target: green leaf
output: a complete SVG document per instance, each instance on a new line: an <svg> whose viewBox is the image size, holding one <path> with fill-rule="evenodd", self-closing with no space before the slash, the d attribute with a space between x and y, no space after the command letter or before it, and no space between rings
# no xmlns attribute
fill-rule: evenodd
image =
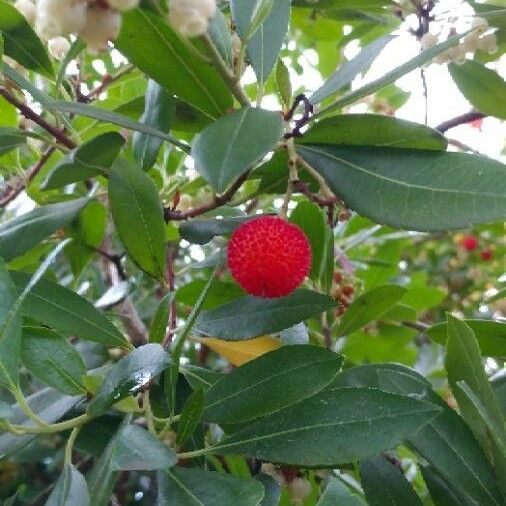
<svg viewBox="0 0 506 506"><path fill-rule="evenodd" d="M185 402L178 425L177 432L177 438L176 442L178 447L182 447L187 440L192 436L201 420L204 408L204 396L203 389L199 388L192 393Z"/></svg>
<svg viewBox="0 0 506 506"><path fill-rule="evenodd" d="M184 222L180 225L179 230L181 237L191 243L200 244L205 244L212 240L212 238L218 235L229 235L240 225L250 220L258 217L258 215L253 216L249 216L218 219L198 219Z"/></svg>
<svg viewBox="0 0 506 506"><path fill-rule="evenodd" d="M91 416L97 416L103 413L114 403L119 401L128 395L137 392L148 384L165 369L169 366L169 356L165 350L158 344L152 343L137 348L117 362L108 372L106 378L99 388L94 398L89 404L88 411Z"/></svg>
<svg viewBox="0 0 506 506"><path fill-rule="evenodd" d="M239 454L269 461L304 467L319 467L334 466L369 457L395 446L419 430L440 412L441 408L426 402L369 388L336 388L321 392L292 406L252 423L247 427L225 438L208 452L223 454Z"/></svg>
<svg viewBox="0 0 506 506"><path fill-rule="evenodd" d="M362 497L352 492L349 487L344 484L339 478L331 477L329 480L327 485L316 505L317 506L367 506Z"/></svg>
<svg viewBox="0 0 506 506"><path fill-rule="evenodd" d="M212 19L209 25L208 32L221 57L228 67L233 68L233 52L232 41L230 32L228 19L224 16L220 10L218 10Z"/></svg>
<svg viewBox="0 0 506 506"><path fill-rule="evenodd" d="M149 343L157 343L161 344L165 338L167 325L170 312L170 307L175 294L173 292L169 292L161 299L152 321L149 331Z"/></svg>
<svg viewBox="0 0 506 506"><path fill-rule="evenodd" d="M452 78L461 92L468 101L481 112L487 115L494 116L502 119L506 119L506 105L504 99L506 92L506 83L502 77L496 72L473 60L468 60L463 64L457 64L453 63L448 66Z"/></svg>
<svg viewBox="0 0 506 506"><path fill-rule="evenodd" d="M42 327L26 327L23 331L21 346L21 357L23 363L30 373L40 381L67 395L78 395L87 393L83 381L86 374L86 368L83 360L75 348L68 343L66 339L54 332Z"/></svg>
<svg viewBox="0 0 506 506"><path fill-rule="evenodd" d="M290 221L300 227L305 234L311 246L312 256L312 264L310 274L311 279L316 280L320 278L324 265L323 265L326 230L326 226L325 217L320 207L308 201L302 201L295 207L290 216Z"/></svg>
<svg viewBox="0 0 506 506"><path fill-rule="evenodd" d="M361 462L360 469L361 483L369 506L383 506L387 505L396 506L404 506L408 505L417 506L422 506L422 502L400 469L397 468L384 457L374 457Z"/></svg>
<svg viewBox="0 0 506 506"><path fill-rule="evenodd" d="M440 406L443 410L440 415L407 439L407 443L424 459L428 462L449 482L455 484L466 497L472 498L472 504L483 504L500 506L502 501L495 479L494 472L471 431L458 414L453 410L433 391L429 382L422 376L410 368L395 364L372 364L348 369L339 374L333 384L337 387L362 387L367 386L424 400Z"/></svg>
<svg viewBox="0 0 506 506"><path fill-rule="evenodd" d="M473 506L478 504L464 494L459 491L458 486L454 487L447 482L436 472L432 466L427 465L421 467L421 472L435 506Z"/></svg>
<svg viewBox="0 0 506 506"><path fill-rule="evenodd" d="M290 15L290 0L262 0L247 2L239 0L233 0L231 4L232 16L237 26L237 30L243 41L247 41L247 56L260 83L265 83L276 63L279 53L287 32Z"/></svg>
<svg viewBox="0 0 506 506"><path fill-rule="evenodd" d="M278 411L320 391L334 379L342 364L342 356L320 347L303 345L293 345L279 348L243 365L225 376L205 392L204 420L227 424L242 423L257 419Z"/></svg>
<svg viewBox="0 0 506 506"><path fill-rule="evenodd" d="M250 296L242 297L232 302L203 313L197 320L194 331L201 334L228 340L238 340L247 339L266 334L278 332L299 323L304 320L318 315L327 310L338 306L333 299L320 293L304 289L298 289L290 295L276 299L268 299Z"/></svg>
<svg viewBox="0 0 506 506"><path fill-rule="evenodd" d="M158 472L158 491L157 506L221 506L234 504L244 506L258 506L264 495L264 489L261 483L255 480L214 472L206 471L196 468L173 468L168 473Z"/></svg>
<svg viewBox="0 0 506 506"><path fill-rule="evenodd" d="M403 76L428 63L438 55L458 44L460 40L466 33L450 36L447 40L423 51L413 58L389 72L380 78L368 83L363 86L344 95L322 111L326 113L336 109L340 109L347 105L351 104L371 94L396 81Z"/></svg>
<svg viewBox="0 0 506 506"><path fill-rule="evenodd" d="M36 71L46 77L53 78L54 72L50 61L44 47L32 28L21 13L12 5L4 0L0 0L0 31L3 35L4 47L4 53L15 60L22 66L27 69Z"/></svg>
<svg viewBox="0 0 506 506"><path fill-rule="evenodd" d="M145 96L145 107L140 122L156 129L160 131L168 133L176 112L176 102L174 98L166 89L150 79L147 88ZM162 143L162 139L138 132L135 132L132 139L132 146L134 158L144 171L150 168L155 164Z"/></svg>
<svg viewBox="0 0 506 506"><path fill-rule="evenodd" d="M221 281L216 280L210 289L202 308L204 309L211 309L217 306L224 304L244 295L245 294L241 287L235 283L231 282ZM176 293L176 299L178 303L190 306L194 306L206 284L206 280L196 279L180 287Z"/></svg>
<svg viewBox="0 0 506 506"><path fill-rule="evenodd" d="M331 75L324 84L311 95L310 100L313 104L319 103L337 92L344 87L348 85L360 74L366 72L374 61L383 50L387 44L396 37L391 35L386 35L375 40L362 49L360 53L352 59L343 63L334 74Z"/></svg>
<svg viewBox="0 0 506 506"><path fill-rule="evenodd" d="M190 385L193 390L198 390L196 389L202 388L205 390L209 388L220 379L223 377L223 374L212 370L201 367L189 364L181 366L181 371L187 381Z"/></svg>
<svg viewBox="0 0 506 506"><path fill-rule="evenodd" d="M304 145L297 148L302 157L324 177L333 191L345 201L347 206L378 223L411 230L428 231L438 231L462 228L474 224L486 223L501 219L506 213L506 169L503 164L481 156L458 153L442 153L429 151L380 148L371 147L367 149L314 145Z"/></svg>
<svg viewBox="0 0 506 506"><path fill-rule="evenodd" d="M358 146L371 146L397 148L426 149L440 151L446 151L447 141L441 133L424 125L392 117L375 114L346 114L324 119L310 128L297 143L324 144Z"/></svg>
<svg viewBox="0 0 506 506"><path fill-rule="evenodd" d="M0 257L0 385L11 387L18 384L20 362L21 328L22 323L17 304L17 295L15 287L2 259Z"/></svg>
<svg viewBox="0 0 506 506"><path fill-rule="evenodd" d="M132 471L136 470L149 471L162 469L166 469L176 464L177 460L175 453L166 445L145 429L133 424L129 424L120 429L115 438L110 464L112 471Z"/></svg>
<svg viewBox="0 0 506 506"><path fill-rule="evenodd" d="M0 225L0 256L9 261L27 252L33 247L52 234L58 229L67 225L75 219L79 213L89 201L87 197L64 202L42 206L22 215L16 217Z"/></svg>
<svg viewBox="0 0 506 506"><path fill-rule="evenodd" d="M174 32L163 18L146 10L136 9L123 14L123 20L121 32L115 42L115 46L128 60L169 91L195 107L212 119L216 118L222 115L233 106L233 99L226 85L216 70Z"/></svg>
<svg viewBox="0 0 506 506"><path fill-rule="evenodd" d="M351 304L341 320L338 332L340 336L347 335L359 329L371 321L380 316L402 299L406 292L405 288L395 285L385 285L373 289L361 295Z"/></svg>
<svg viewBox="0 0 506 506"><path fill-rule="evenodd" d="M498 357L502 357L506 356L506 324L499 321L489 320L475 320L469 319L464 321L467 326L471 328L479 344L480 349L483 356ZM447 324L445 322L434 325L424 332L429 338L440 344L445 345L447 338Z"/></svg>
<svg viewBox="0 0 506 506"><path fill-rule="evenodd" d="M279 58L276 65L275 82L276 90L281 102L285 109L289 108L291 104L292 90L290 78L288 69L281 58Z"/></svg>
<svg viewBox="0 0 506 506"><path fill-rule="evenodd" d="M113 167L109 181L109 197L112 215L118 234L131 258L143 271L157 279L163 279L165 271L166 245L165 238L165 226L162 204L155 185L149 176L130 163L123 160L118 160Z"/></svg>
<svg viewBox="0 0 506 506"><path fill-rule="evenodd" d="M88 179L106 173L111 166L118 155L120 150L125 143L125 139L119 134L115 132L108 132L94 138L78 147L63 158L51 171L41 186L42 189L46 190L58 188L68 184Z"/></svg>
<svg viewBox="0 0 506 506"><path fill-rule="evenodd" d="M204 178L218 191L224 191L232 181L243 174L256 163L275 146L282 136L283 128L283 119L279 113L256 108L247 107L221 118L203 130L194 143L192 150L192 155L195 161L195 167ZM252 137L252 132L256 133Z"/></svg>
<svg viewBox="0 0 506 506"><path fill-rule="evenodd" d="M118 330L103 313L98 310L87 300L76 293L60 285L42 279L32 289L22 304L22 311L24 315L69 335L74 335L82 339L101 343L107 345L128 348L129 344ZM23 290L31 277L25 274L12 271L11 275L19 293Z"/></svg>
<svg viewBox="0 0 506 506"><path fill-rule="evenodd" d="M21 130L15 128L5 127L0 127L0 156L4 155L12 150L22 146L27 143L27 137L26 133Z"/></svg>
<svg viewBox="0 0 506 506"><path fill-rule="evenodd" d="M87 485L84 476L71 464L65 464L61 475L44 506L89 506L90 500Z"/></svg>
<svg viewBox="0 0 506 506"><path fill-rule="evenodd" d="M41 419L50 424L58 421L83 398L74 396L67 396L60 393L51 388L45 388L26 398L28 404L33 412L37 414ZM0 433L0 460L16 452L38 436L35 434L29 434L22 436L15 435L8 433ZM9 420L13 423L19 425L33 426L33 421L27 418L25 414L18 404L12 406L13 414L10 415Z"/></svg>

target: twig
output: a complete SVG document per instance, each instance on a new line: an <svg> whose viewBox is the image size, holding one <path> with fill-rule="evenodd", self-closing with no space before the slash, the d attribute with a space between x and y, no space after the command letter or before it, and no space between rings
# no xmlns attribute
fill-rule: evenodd
<svg viewBox="0 0 506 506"><path fill-rule="evenodd" d="M442 123L435 127L435 129L442 133L444 133L448 130L458 126L464 124L480 119L485 118L487 115L477 111L472 111L453 118Z"/></svg>
<svg viewBox="0 0 506 506"><path fill-rule="evenodd" d="M177 252L176 245L170 243L168 248L167 257L166 279L168 288L171 292L175 292L175 275L174 264ZM170 311L169 328L162 345L166 349L172 342L173 337L176 331L177 319L177 310L176 299L174 295L171 302Z"/></svg>
<svg viewBox="0 0 506 506"><path fill-rule="evenodd" d="M74 149L76 147L76 143L65 135L64 131L60 130L54 126L50 124L43 118L28 106L19 100L4 88L0 88L0 95L2 96L17 109L28 119L36 123L50 134L61 144L70 149Z"/></svg>
<svg viewBox="0 0 506 506"><path fill-rule="evenodd" d="M314 106L304 94L301 94L295 97L294 102L291 108L287 112L284 117L285 121L288 121L292 119L295 112L300 103L304 103L304 112L301 118L295 121L293 130L285 135L285 139L289 139L293 137L302 137L301 129L309 120L314 111Z"/></svg>

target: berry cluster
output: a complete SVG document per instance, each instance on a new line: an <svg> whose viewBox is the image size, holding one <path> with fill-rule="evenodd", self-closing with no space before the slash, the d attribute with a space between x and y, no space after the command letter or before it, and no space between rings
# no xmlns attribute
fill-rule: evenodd
<svg viewBox="0 0 506 506"><path fill-rule="evenodd" d="M354 291L354 287L350 284L343 282L343 277L340 271L336 271L333 276L333 285L331 291L332 296L336 301L340 303L340 307L336 311L336 316L338 317L343 315L353 300Z"/></svg>
<svg viewBox="0 0 506 506"><path fill-rule="evenodd" d="M477 250L479 246L479 240L476 236L472 235L467 235L460 238L458 242L463 249L470 253L471 253ZM484 247L480 252L480 258L484 261L491 261L493 257L493 250L489 247Z"/></svg>
<svg viewBox="0 0 506 506"><path fill-rule="evenodd" d="M106 49L109 41L114 40L118 35L121 24L121 12L137 7L140 0L36 0L35 4L32 0L18 0L14 5L17 9L35 29L40 38L48 42L48 48L52 56L56 58L62 58L69 49L70 44L66 37L72 34L78 36L85 42L92 53L98 53Z"/></svg>
<svg viewBox="0 0 506 506"><path fill-rule="evenodd" d="M490 27L486 19L476 17L472 23L473 30L461 40L459 44L445 51L434 58L433 62L437 64L443 64L453 62L460 64L465 62L467 53L475 53L478 49L491 54L497 52L497 38L495 33L487 33ZM428 32L423 35L420 42L423 50L429 49L439 43L439 37L432 33Z"/></svg>

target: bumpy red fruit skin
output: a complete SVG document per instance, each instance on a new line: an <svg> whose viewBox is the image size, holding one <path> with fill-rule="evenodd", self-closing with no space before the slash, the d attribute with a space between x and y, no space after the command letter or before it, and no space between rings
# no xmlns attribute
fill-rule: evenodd
<svg viewBox="0 0 506 506"><path fill-rule="evenodd" d="M465 250L469 251L474 251L478 246L478 240L475 236L469 235L467 236L466 236L462 239L461 244Z"/></svg>
<svg viewBox="0 0 506 506"><path fill-rule="evenodd" d="M309 243L305 235L299 227L280 218L272 216L263 216L251 220L241 225L234 231L228 246L228 265L233 277L249 294L261 297L272 298L286 296L296 289L303 281L310 269L311 263L311 251Z"/></svg>

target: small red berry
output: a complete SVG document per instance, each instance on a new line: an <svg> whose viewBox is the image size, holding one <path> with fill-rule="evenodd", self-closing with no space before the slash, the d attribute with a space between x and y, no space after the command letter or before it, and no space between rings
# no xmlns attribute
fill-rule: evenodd
<svg viewBox="0 0 506 506"><path fill-rule="evenodd" d="M467 235L462 238L461 243L462 247L468 251L474 251L478 246L478 240L475 236L471 235Z"/></svg>
<svg viewBox="0 0 506 506"><path fill-rule="evenodd" d="M343 278L341 272L337 271L333 273L333 279L335 283L339 284L341 283Z"/></svg>
<svg viewBox="0 0 506 506"><path fill-rule="evenodd" d="M311 262L311 248L305 235L299 227L280 218L272 216L263 216L246 222L238 227L233 233L228 246L228 265L233 277L249 294L262 297L275 298L288 295L300 285L310 270Z"/></svg>
<svg viewBox="0 0 506 506"><path fill-rule="evenodd" d="M351 285L344 285L342 288L342 292L345 296L349 296L353 295L354 291L354 287Z"/></svg>
<svg viewBox="0 0 506 506"><path fill-rule="evenodd" d="M486 248L481 251L480 256L483 261L488 261L492 260L493 254L492 250L490 248Z"/></svg>

